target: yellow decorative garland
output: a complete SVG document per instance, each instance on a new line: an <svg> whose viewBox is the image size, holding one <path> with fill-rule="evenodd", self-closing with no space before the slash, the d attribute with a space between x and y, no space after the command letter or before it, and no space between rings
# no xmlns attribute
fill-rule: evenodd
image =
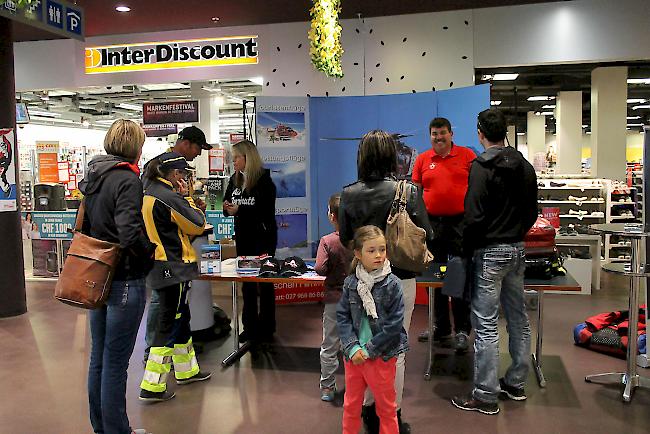
<svg viewBox="0 0 650 434"><path fill-rule="evenodd" d="M311 21L311 25L308 36L310 43L310 54L312 63L316 69L331 77L343 77L343 72L341 64L341 59L343 51L340 41L341 33L342 29L337 18L341 9L340 4L340 0L314 0L314 4L310 11Z"/></svg>

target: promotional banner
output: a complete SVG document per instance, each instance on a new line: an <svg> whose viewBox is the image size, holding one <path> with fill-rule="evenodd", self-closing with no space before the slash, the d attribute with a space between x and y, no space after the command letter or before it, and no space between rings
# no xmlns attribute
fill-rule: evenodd
<svg viewBox="0 0 650 434"><path fill-rule="evenodd" d="M13 128L2 128L0 131L0 212L13 211L17 211L17 198L16 175L16 169L14 161L14 155L17 150L15 144L16 144L14 130Z"/></svg>
<svg viewBox="0 0 650 434"><path fill-rule="evenodd" d="M218 174L224 171L225 167L225 149L210 149L209 152L209 174L214 175Z"/></svg>
<svg viewBox="0 0 650 434"><path fill-rule="evenodd" d="M74 228L77 211L74 210L70 211L36 211L22 212L23 237L34 239L49 239L53 240L57 239L68 240L72 240L72 233L69 231Z"/></svg>
<svg viewBox="0 0 650 434"><path fill-rule="evenodd" d="M212 211L208 210L206 213L206 221L214 227L214 236L217 241L224 238L228 238L232 239L234 234L234 218L229 216L225 216L221 210L216 210Z"/></svg>
<svg viewBox="0 0 650 434"><path fill-rule="evenodd" d="M43 183L58 183L59 179L58 158L59 142L53 141L36 141L36 152L38 167L38 182Z"/></svg>
<svg viewBox="0 0 650 434"><path fill-rule="evenodd" d="M158 124L144 125L143 123L142 127L147 137L166 137L171 134L178 134L178 128L176 124Z"/></svg>
<svg viewBox="0 0 650 434"><path fill-rule="evenodd" d="M307 98L257 97L256 102L256 142L265 167L270 170L277 191L276 208L276 219L278 227L278 242L275 256L281 259L290 256L298 256L302 258L309 258L314 256L315 247L310 236L311 232L310 190L309 145L309 110Z"/></svg>
<svg viewBox="0 0 650 434"><path fill-rule="evenodd" d="M143 103L143 122L145 125L152 124L167 124L190 123L195 123L199 122L199 100L192 100L190 101L180 101L148 103Z"/></svg>

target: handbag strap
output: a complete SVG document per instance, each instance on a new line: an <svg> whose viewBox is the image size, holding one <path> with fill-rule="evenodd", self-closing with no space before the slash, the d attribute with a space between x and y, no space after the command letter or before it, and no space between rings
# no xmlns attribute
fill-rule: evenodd
<svg viewBox="0 0 650 434"><path fill-rule="evenodd" d="M85 197L81 202L78 210L75 222L75 226L74 230L77 232L82 232L82 228L85 214Z"/></svg>

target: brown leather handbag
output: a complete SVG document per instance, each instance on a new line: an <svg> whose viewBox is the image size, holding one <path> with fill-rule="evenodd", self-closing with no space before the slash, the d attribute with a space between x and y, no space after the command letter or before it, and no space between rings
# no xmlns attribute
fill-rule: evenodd
<svg viewBox="0 0 650 434"><path fill-rule="evenodd" d="M402 180L397 183L395 195L387 221L386 230L387 254L391 264L398 268L409 271L420 273L424 271L428 265L433 260L433 256L427 248L426 241L426 231L422 228L418 227L411 219L407 212L408 190L408 186L407 181Z"/></svg>
<svg viewBox="0 0 650 434"><path fill-rule="evenodd" d="M66 259L55 288L55 298L64 303L74 306L89 309L96 309L103 305L108 296L115 270L120 258L120 248L118 244L100 240L81 233L85 211L85 201L82 201L77 214L73 238Z"/></svg>

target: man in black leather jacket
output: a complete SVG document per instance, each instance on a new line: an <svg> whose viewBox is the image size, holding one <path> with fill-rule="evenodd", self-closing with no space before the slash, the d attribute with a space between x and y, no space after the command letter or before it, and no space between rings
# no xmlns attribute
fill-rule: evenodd
<svg viewBox="0 0 650 434"><path fill-rule="evenodd" d="M383 131L377 130L365 134L359 146L357 159L358 181L345 187L342 192L338 217L340 238L343 245L348 247L356 229L365 225L374 225L385 231L388 217L395 194L397 181L394 177L397 163L395 141L391 135ZM420 189L409 181L407 211L412 221L419 227L425 229L428 242L434 238ZM415 280L416 273L392 267L392 272L402 280L404 308L404 329L408 332L414 306L416 289ZM397 397L398 417L401 434L410 432L410 426L401 420L401 405L404 382L405 353L398 356L395 386ZM364 423L369 433L378 432L379 424L374 408L374 400L367 391L363 409Z"/></svg>

